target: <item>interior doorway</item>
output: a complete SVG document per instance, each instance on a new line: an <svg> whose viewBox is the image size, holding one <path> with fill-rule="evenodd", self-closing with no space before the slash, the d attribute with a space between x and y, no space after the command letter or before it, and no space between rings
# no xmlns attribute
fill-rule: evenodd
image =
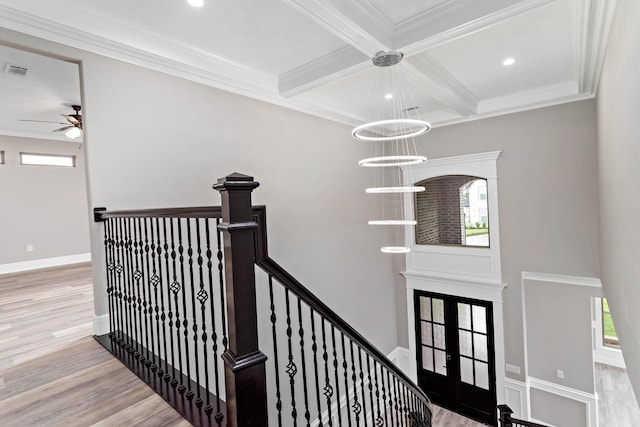
<svg viewBox="0 0 640 427"><path fill-rule="evenodd" d="M414 295L417 369L418 383L436 404L487 424L497 426L496 405L496 385L493 325L493 308L491 302L415 290Z"/></svg>

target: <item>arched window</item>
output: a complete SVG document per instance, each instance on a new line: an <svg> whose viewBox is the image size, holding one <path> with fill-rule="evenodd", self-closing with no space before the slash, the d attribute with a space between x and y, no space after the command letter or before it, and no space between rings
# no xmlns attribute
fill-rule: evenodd
<svg viewBox="0 0 640 427"><path fill-rule="evenodd" d="M489 222L487 184L487 180L479 177L464 175L449 175L432 178L415 184L426 188L424 192L416 193L415 204L417 224L416 229L416 245L449 245L489 247Z"/></svg>

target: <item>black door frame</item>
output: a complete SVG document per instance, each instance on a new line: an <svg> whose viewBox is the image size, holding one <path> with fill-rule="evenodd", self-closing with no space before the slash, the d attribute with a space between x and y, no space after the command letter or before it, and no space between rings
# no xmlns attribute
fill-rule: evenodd
<svg viewBox="0 0 640 427"><path fill-rule="evenodd" d="M493 310L493 302L414 289L413 301L414 305L414 330L416 346L417 377L418 383L436 404L482 422L497 426L497 400L495 344ZM485 390L461 381L460 366L459 329L457 303L469 304L484 307L486 311L486 327L488 358L489 382L489 390ZM444 300L444 322L446 346L446 375L430 372L422 368L422 341L421 330L420 297L429 297ZM434 356L434 372L436 361ZM476 408L477 405L483 409Z"/></svg>

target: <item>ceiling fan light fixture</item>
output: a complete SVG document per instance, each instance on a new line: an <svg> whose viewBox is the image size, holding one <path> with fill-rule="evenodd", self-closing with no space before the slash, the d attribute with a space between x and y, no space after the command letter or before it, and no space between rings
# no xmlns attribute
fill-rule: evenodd
<svg viewBox="0 0 640 427"><path fill-rule="evenodd" d="M513 58L511 56L510 58L506 58L503 62L503 66L510 66L515 64L516 62L517 61Z"/></svg>
<svg viewBox="0 0 640 427"><path fill-rule="evenodd" d="M75 139L81 136L82 136L82 130L78 127L74 126L65 131L65 136L71 139Z"/></svg>

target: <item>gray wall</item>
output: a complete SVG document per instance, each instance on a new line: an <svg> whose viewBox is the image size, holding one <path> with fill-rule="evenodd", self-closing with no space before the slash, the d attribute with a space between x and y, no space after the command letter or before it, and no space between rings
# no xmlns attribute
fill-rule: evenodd
<svg viewBox="0 0 640 427"><path fill-rule="evenodd" d="M640 239L640 130L637 125L640 114L640 81L638 77L640 60L640 2L633 0L619 0L610 37L603 71L598 92L598 126L600 181L601 237L602 242L601 263L603 284L623 350L628 371L636 396L640 398L640 315Z"/></svg>
<svg viewBox="0 0 640 427"><path fill-rule="evenodd" d="M2 224L2 243L0 247L0 264L5 264L71 255L84 254L90 252L87 201L85 181L84 154L78 143L0 136L0 150L5 151L5 164L0 166L0 183L2 198L0 213L0 224ZM77 162L75 168L20 165L19 152L75 155ZM26 248L29 244L33 246L33 252L27 252Z"/></svg>
<svg viewBox="0 0 640 427"><path fill-rule="evenodd" d="M595 117L595 101L589 100L434 129L421 138L419 151L431 158L436 158L498 150L503 150L497 162L501 245L503 282L508 285L504 292L506 362L524 368L521 290L521 271L528 271L592 277L599 277L598 206L597 186L598 180ZM405 300L399 297L398 322L406 322ZM517 376L508 372L509 377L522 380L524 375ZM537 315L545 316L542 309Z"/></svg>
<svg viewBox="0 0 640 427"><path fill-rule="evenodd" d="M397 344L394 281L391 265L393 257L379 253L384 233L367 225L371 201L364 192L369 176L358 168L357 160L367 156L366 145L356 143L351 137L349 127L113 60L1 30L0 39L81 61L89 194L92 206L105 206L111 209L218 204L219 196L210 186L218 178L235 171L252 175L262 184L255 192L254 203L267 205L271 256L350 322L383 351L390 352ZM96 265L96 313L106 312L100 268ZM98 250L101 241L94 238L94 251ZM93 237L98 236L98 228L93 224ZM130 113L136 120L122 120Z"/></svg>

